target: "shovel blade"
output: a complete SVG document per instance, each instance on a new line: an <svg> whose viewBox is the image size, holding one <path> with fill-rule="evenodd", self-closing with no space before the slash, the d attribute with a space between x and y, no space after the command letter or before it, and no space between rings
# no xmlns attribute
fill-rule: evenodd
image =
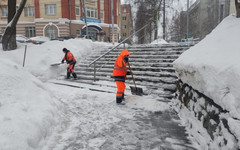
<svg viewBox="0 0 240 150"><path fill-rule="evenodd" d="M57 66L61 64L62 63L54 63L56 64L51 64L51 66Z"/></svg>
<svg viewBox="0 0 240 150"><path fill-rule="evenodd" d="M143 94L143 89L142 88L130 86L131 92L133 95L137 95L142 96Z"/></svg>

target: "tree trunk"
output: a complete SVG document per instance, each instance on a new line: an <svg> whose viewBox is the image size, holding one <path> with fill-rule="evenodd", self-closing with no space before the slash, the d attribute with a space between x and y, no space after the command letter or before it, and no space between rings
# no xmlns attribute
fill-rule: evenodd
<svg viewBox="0 0 240 150"><path fill-rule="evenodd" d="M16 0L8 0L8 23L11 22L11 21L16 13ZM15 25L12 29L12 33L9 39L8 48L8 50L13 50L17 48L16 37L16 27Z"/></svg>
<svg viewBox="0 0 240 150"><path fill-rule="evenodd" d="M17 23L25 5L27 0L22 0L16 14L16 0L8 0L8 24L5 30L2 40L2 46L3 50L11 50L16 49L17 45L16 44L16 27Z"/></svg>
<svg viewBox="0 0 240 150"><path fill-rule="evenodd" d="M240 18L240 2L237 1L239 0L235 0L236 12L237 19L238 18Z"/></svg>

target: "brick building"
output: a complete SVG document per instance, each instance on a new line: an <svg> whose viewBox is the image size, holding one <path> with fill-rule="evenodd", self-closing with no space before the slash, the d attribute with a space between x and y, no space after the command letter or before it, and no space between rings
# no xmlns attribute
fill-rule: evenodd
<svg viewBox="0 0 240 150"><path fill-rule="evenodd" d="M133 32L133 24L132 17L131 8L130 4L124 4L122 5L121 6L121 39L119 40L123 40L129 37ZM128 42L130 43L132 40L132 38L130 38Z"/></svg>
<svg viewBox="0 0 240 150"><path fill-rule="evenodd" d="M19 20L17 26L17 34L24 35L28 37L41 36L46 36L51 38L55 38L61 36L71 36L75 37L82 36L86 34L86 30L85 26L83 9L82 0L27 0L27 2ZM87 19L88 28L88 32L91 39L101 41L111 41L112 37L112 31L111 0L85 0L86 15ZM114 24L114 38L115 42L118 42L120 29L119 30L120 22L120 0L113 0ZM7 24L7 0L0 0L0 34L2 34ZM19 5L21 0L17 0L17 5Z"/></svg>

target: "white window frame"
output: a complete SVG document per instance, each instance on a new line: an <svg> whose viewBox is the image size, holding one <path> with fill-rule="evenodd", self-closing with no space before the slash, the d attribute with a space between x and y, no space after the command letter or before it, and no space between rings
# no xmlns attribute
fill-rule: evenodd
<svg viewBox="0 0 240 150"><path fill-rule="evenodd" d="M24 16L27 17L34 17L35 15L35 8L33 7L25 7L24 10Z"/></svg>
<svg viewBox="0 0 240 150"><path fill-rule="evenodd" d="M2 17L7 17L8 15L8 8L1 8Z"/></svg>
<svg viewBox="0 0 240 150"><path fill-rule="evenodd" d="M76 16L81 16L81 10L79 5L76 5L75 8L75 12Z"/></svg>
<svg viewBox="0 0 240 150"><path fill-rule="evenodd" d="M57 11L56 8L56 4L45 4L45 14L48 15L56 15Z"/></svg>
<svg viewBox="0 0 240 150"><path fill-rule="evenodd" d="M127 11L127 9L125 8L123 8L123 12L126 13Z"/></svg>
<svg viewBox="0 0 240 150"><path fill-rule="evenodd" d="M103 20L104 20L104 10L100 10L100 19Z"/></svg>
<svg viewBox="0 0 240 150"><path fill-rule="evenodd" d="M97 19L98 17L98 12L96 8L92 8L88 7L86 9L87 14L86 12L86 16L89 18L93 18Z"/></svg>

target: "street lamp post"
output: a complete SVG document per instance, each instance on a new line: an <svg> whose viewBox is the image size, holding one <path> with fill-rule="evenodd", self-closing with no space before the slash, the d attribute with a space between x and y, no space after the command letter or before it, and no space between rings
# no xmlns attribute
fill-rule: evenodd
<svg viewBox="0 0 240 150"><path fill-rule="evenodd" d="M187 35L186 36L188 42L189 34L189 0L187 0L187 19L186 32Z"/></svg>
<svg viewBox="0 0 240 150"><path fill-rule="evenodd" d="M84 0L82 0L83 8L84 14L84 18L86 29L86 38L89 39L88 32L88 28L87 24L86 13L85 4Z"/></svg>
<svg viewBox="0 0 240 150"><path fill-rule="evenodd" d="M166 34L166 27L165 14L165 9L166 11L165 7L166 5L165 4L165 0L163 0L163 37L164 41L166 37L165 38Z"/></svg>

